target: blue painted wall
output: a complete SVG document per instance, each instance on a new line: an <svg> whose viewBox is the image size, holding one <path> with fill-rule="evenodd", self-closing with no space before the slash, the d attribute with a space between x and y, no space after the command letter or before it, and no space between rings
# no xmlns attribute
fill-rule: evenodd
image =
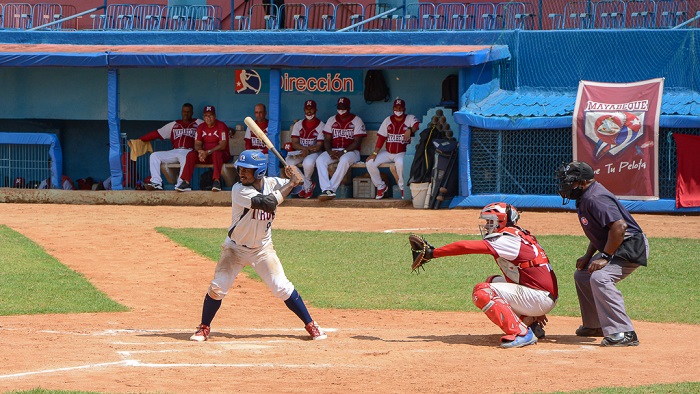
<svg viewBox="0 0 700 394"><path fill-rule="evenodd" d="M107 73L106 69L43 67L39 68L0 68L0 81L4 94L0 98L0 131L58 132L64 155L64 173L74 180L90 176L98 180L109 177L107 106ZM129 138L136 138L175 119L179 119L181 104L191 101L199 118L204 105L212 104L217 108L217 117L232 127L243 122L244 117L253 115L254 105L260 102L268 104L269 96L266 90L256 95L234 94L235 69L226 68L131 68L119 70L121 131ZM407 109L420 117L440 101L442 78L460 70L447 68L428 70L385 70L385 75L392 97L400 96L407 101ZM309 98L317 100L319 117L325 120L334 113L336 101L340 94L282 93L281 128L286 129L303 116L303 101ZM351 102L353 111L362 117L370 129L377 129L385 117L391 113L391 102L364 102L363 90L347 95ZM359 79L364 79L364 72L358 70ZM257 70L266 77L269 70ZM33 120L22 123L18 127L18 120Z"/></svg>

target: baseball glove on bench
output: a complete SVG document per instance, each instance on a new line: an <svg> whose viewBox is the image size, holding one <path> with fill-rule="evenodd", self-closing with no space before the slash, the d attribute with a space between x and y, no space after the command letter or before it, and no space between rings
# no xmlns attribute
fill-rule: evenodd
<svg viewBox="0 0 700 394"><path fill-rule="evenodd" d="M433 250L435 249L426 239L421 236L412 233L409 237L409 241L411 249L413 259L411 269L412 267L412 272L416 272L419 273L419 270L422 266L425 271L423 265L430 261L433 257Z"/></svg>

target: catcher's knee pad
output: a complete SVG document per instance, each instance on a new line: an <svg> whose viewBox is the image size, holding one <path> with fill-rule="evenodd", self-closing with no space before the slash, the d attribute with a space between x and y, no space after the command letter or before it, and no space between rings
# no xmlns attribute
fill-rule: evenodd
<svg viewBox="0 0 700 394"><path fill-rule="evenodd" d="M507 301L500 296L489 284L484 282L476 285L473 290L472 296L472 300L475 306L482 310L491 321L502 329L505 334L512 335L522 334L526 328L519 318L514 312Z"/></svg>
<svg viewBox="0 0 700 394"><path fill-rule="evenodd" d="M209 288L207 293L212 299L217 300L221 300L226 296L227 292L221 288L216 285L212 283Z"/></svg>

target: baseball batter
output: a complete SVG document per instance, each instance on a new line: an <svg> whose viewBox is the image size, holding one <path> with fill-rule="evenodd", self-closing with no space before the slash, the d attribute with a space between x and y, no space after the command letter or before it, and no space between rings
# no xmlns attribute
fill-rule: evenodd
<svg viewBox="0 0 700 394"><path fill-rule="evenodd" d="M393 114L385 119L378 130L377 135L377 139L373 153L366 159L366 167L371 179L377 190L376 199L381 199L384 197L388 187L381 177L379 167L383 163L395 163L396 170L398 177L397 182L403 198L404 190L403 170L404 166L403 161L407 146L411 143L411 138L419 127L419 120L413 115L405 113L405 101L398 98L393 102ZM381 150L386 141L386 150Z"/></svg>
<svg viewBox="0 0 700 394"><path fill-rule="evenodd" d="M501 339L501 348L518 348L536 343L538 338L545 335L543 328L547 320L545 315L555 307L558 296L558 286L556 277L545 252L532 234L517 225L520 216L516 208L509 204L499 202L490 204L482 209L479 217L487 222L480 226L483 240L467 240L455 242L438 248L425 248L426 256L421 258L426 261L435 258L468 254L487 254L493 256L504 276L491 275L483 282L475 285L472 294L472 300L475 306L482 310L491 321L502 329L505 334ZM414 250L416 249L414 234L409 239Z"/></svg>
<svg viewBox="0 0 700 394"><path fill-rule="evenodd" d="M276 213L276 208L302 181L302 176L299 170L293 166L284 167L288 179L265 176L267 165L267 155L257 150L247 150L241 153L236 163L240 182L235 184L232 189L232 223L222 247L222 251L212 280L204 300L201 321L196 332L190 339L194 341L206 341L210 334L211 323L221 305L222 300L233 285L235 279L245 265L251 265L275 296L284 301L287 307L303 321L305 328L312 340L326 339L326 335L311 317L300 295L286 276L272 243L271 229Z"/></svg>
<svg viewBox="0 0 700 394"><path fill-rule="evenodd" d="M601 184L595 181L593 168L588 163L575 161L561 166L556 173L559 183L559 193L565 205L570 200L575 200L579 221L583 230L589 241L585 254L577 259L574 277L583 323L576 331L576 335L587 337L604 336L600 346L622 347L639 345L639 341L631 320L627 314L623 297L616 284L627 277L640 266L646 266L649 253L648 241L641 228L624 206L618 201L616 197Z"/></svg>
<svg viewBox="0 0 700 394"><path fill-rule="evenodd" d="M295 166L301 163L304 171L303 190L298 193L299 197L308 198L312 197L314 189L316 185L311 181L317 159L323 149L323 130L325 123L316 117L317 107L315 100L306 100L304 106L305 119L298 121L293 125L291 133L291 140L292 148L299 151L300 155L290 155L285 159L289 165Z"/></svg>
<svg viewBox="0 0 700 394"><path fill-rule="evenodd" d="M194 148L197 127L204 121L200 119L193 119L193 105L189 103L185 103L182 107L181 114L182 119L171 122L158 129L138 138L143 141L151 141L157 139L171 139L172 143L173 149L168 151L153 152L150 156L150 173L151 177L150 182L145 184L147 190L163 190L160 168L161 163L179 163L181 167L178 179L178 184L182 179L182 173L185 167L187 154Z"/></svg>
<svg viewBox="0 0 700 394"><path fill-rule="evenodd" d="M259 150L266 154L269 152L263 141L256 137L248 126L244 136L245 150L255 149ZM255 122L267 136L268 132L269 121L266 117L266 106L260 103L255 105L254 112Z"/></svg>
<svg viewBox="0 0 700 394"><path fill-rule="evenodd" d="M345 97L340 97L337 102L337 114L329 118L323 129L325 152L321 153L316 162L319 181L322 193L318 198L323 201L335 198L335 192L340 185L351 165L359 161L362 139L367 135L365 125L360 117L349 112L350 108L350 100ZM333 176L329 177L328 166L333 163L338 163Z"/></svg>

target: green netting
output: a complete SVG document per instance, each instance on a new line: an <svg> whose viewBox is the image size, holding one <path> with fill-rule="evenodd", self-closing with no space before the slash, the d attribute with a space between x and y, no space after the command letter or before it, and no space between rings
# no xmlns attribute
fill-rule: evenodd
<svg viewBox="0 0 700 394"><path fill-rule="evenodd" d="M554 171L560 163L572 160L572 151L571 128L558 129L506 130L491 130L472 128L471 150L471 162L472 194L557 195ZM673 129L661 128L659 136L659 184L660 198L674 199L676 186L676 146L672 136L673 133L700 135L700 129Z"/></svg>

